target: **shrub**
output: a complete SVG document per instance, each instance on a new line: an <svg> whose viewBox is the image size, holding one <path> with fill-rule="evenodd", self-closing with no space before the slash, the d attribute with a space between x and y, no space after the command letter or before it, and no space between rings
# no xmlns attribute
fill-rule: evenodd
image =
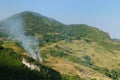
<svg viewBox="0 0 120 80"><path fill-rule="evenodd" d="M59 51L55 50L50 50L50 55L54 57L58 57L62 58L68 56L68 54L60 50L61 51L57 50Z"/></svg>

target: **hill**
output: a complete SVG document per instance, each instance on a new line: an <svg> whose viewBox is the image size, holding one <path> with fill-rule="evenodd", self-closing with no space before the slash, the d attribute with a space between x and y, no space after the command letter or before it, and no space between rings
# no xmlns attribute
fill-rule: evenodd
<svg viewBox="0 0 120 80"><path fill-rule="evenodd" d="M26 12L22 12L14 15L1 22L0 26L1 28L0 27L1 36L3 35L3 31L2 26L4 26L3 22L7 22L9 19L14 20L20 16L22 17L23 22L26 33L26 34L36 36L40 38L41 40L48 41L50 40L54 42L55 41L62 40L66 40L64 39L69 40L74 39L87 38L94 41L99 41L110 40L110 37L108 33L104 32L101 30L95 27L92 27L85 24L78 24L66 25L59 22L58 21L51 18L49 18L45 16L43 16L37 13L29 11L24 11ZM38 35L40 36L37 36Z"/></svg>
<svg viewBox="0 0 120 80"><path fill-rule="evenodd" d="M34 12L29 11L25 11L14 15L0 22L0 31L1 35L0 42L1 42L0 47L0 72L5 74L0 74L0 78L3 80L24 80L28 79L33 80L112 80L119 80L120 78L120 62L119 64L120 59L119 57L120 45L119 41L113 40L110 38L109 34L95 27L90 26L85 24L73 24L69 25L63 24L58 21L39 14ZM31 59L33 58L27 54L30 53L23 48L25 47L20 45L23 44L18 41L24 40L29 42L29 40L31 41L29 45L33 44L32 45L36 44L36 41L41 43L38 44L40 45L36 45L31 48L26 48L29 49L33 49L33 51L36 46L39 46L43 60L43 62L39 62L38 60ZM23 58L24 58L31 64L37 65L40 69L40 72L39 72L35 70L30 70L26 65L22 63ZM10 30L7 31L13 31L12 34L8 34L4 28L9 21L9 24L7 28L10 27L14 29L18 31ZM24 39L19 38L19 33L21 33ZM24 31L20 32L22 26L26 30ZM8 35L13 35L12 40L8 38L10 36ZM21 20L17 19L21 17L22 19L22 23L21 25ZM13 38L16 37L16 33L18 38L14 40ZM31 74L33 78L30 78ZM12 27L11 26L14 26L14 28ZM18 73L19 75L16 74ZM12 21L12 25L11 24Z"/></svg>
<svg viewBox="0 0 120 80"><path fill-rule="evenodd" d="M109 34L102 31L94 27L89 26L85 24L81 24L67 25L61 23L55 20L41 15L33 12L25 11L26 12L22 12L21 14L24 19L25 25L26 30L28 34L36 35L39 34L41 35L44 41L48 41L47 40L48 37L48 40L55 41L67 39L73 39L88 38L95 41L105 40L109 40L110 39ZM54 37L54 40L53 39Z"/></svg>

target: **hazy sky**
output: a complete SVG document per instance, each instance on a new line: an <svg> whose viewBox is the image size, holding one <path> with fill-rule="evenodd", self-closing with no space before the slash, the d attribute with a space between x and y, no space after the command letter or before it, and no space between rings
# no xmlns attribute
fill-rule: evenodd
<svg viewBox="0 0 120 80"><path fill-rule="evenodd" d="M109 32L111 37L114 38L119 38L120 40L120 0L0 0L0 20L1 20L14 14L20 12L27 10L28 10L32 11L37 12L48 17L54 18L55 19L63 23L68 24L86 24L97 27L100 29L101 29L106 32Z"/></svg>

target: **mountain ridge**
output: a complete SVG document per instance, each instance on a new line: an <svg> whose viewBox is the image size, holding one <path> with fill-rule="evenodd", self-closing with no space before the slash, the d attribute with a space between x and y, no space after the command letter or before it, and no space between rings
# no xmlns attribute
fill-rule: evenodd
<svg viewBox="0 0 120 80"><path fill-rule="evenodd" d="M78 38L76 37L80 38L80 37L93 39L99 41L99 40L110 39L110 37L108 33L104 32L101 30L95 27L90 26L85 24L71 24L69 25L63 24L60 22L51 18L45 17L37 13L37 16L36 13L32 12L31 12L27 11L29 12L24 12L20 13L24 19L26 27L29 27L28 30L29 33L33 34L35 34L30 32L37 32L35 31L39 30L38 33L40 32L40 34L45 33L43 34L48 33L57 33L61 34L61 37L69 38L70 37L74 39ZM29 29L31 28L32 30L30 31Z"/></svg>
<svg viewBox="0 0 120 80"><path fill-rule="evenodd" d="M96 41L108 39L106 40L110 40L110 38L109 34L95 27L90 26L85 24L71 24L67 25L60 22L54 19L46 17L47 16L42 16L42 15L35 12L29 11L23 11L25 12L18 13L8 18L9 20L9 18L11 19L13 18L14 20L15 16L20 15L22 17L25 29L27 34L34 35L35 35L35 33L44 35L48 35L46 34L48 33L52 34L47 36L54 36L58 38L59 37L55 36L55 32L56 34L59 33L58 36L61 38L69 39L70 37L70 39L89 38ZM0 30L1 32L2 35L2 30ZM6 20L8 19L4 20L4 21L8 21Z"/></svg>

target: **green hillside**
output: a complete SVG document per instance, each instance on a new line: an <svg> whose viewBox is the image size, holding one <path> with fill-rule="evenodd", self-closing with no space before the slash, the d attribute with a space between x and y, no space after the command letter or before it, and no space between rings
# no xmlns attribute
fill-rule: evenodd
<svg viewBox="0 0 120 80"><path fill-rule="evenodd" d="M26 33L25 33L27 36L31 35L33 36L40 42L39 45L42 57L43 57L43 62L39 62L32 59L27 53L20 45L18 42L12 41L8 38L7 40L7 35L3 29L1 28L4 26L1 21L0 24L0 80L119 80L120 78L120 53L119 55L120 49L120 42L117 40L112 40L109 35L109 34L95 27L90 26L85 24L73 24L69 25L63 24L58 21L39 14L34 12L29 11L25 11L17 14L18 15L22 16L23 22L24 22L24 26ZM37 65L40 69L40 72L39 72L35 70L31 70L26 66L22 63L23 58L27 59L29 63ZM16 14L12 16L10 18L12 19L16 19L17 17L13 18ZM7 22L7 18L5 21Z"/></svg>
<svg viewBox="0 0 120 80"><path fill-rule="evenodd" d="M24 55L19 54L15 52L14 51L14 50L10 48L6 48L1 45L3 44L0 40L0 79L3 80L61 80L61 76L60 73L50 68L43 65L44 64L39 64L32 59ZM40 66L40 72L34 71L32 71L25 66L22 62L23 57L31 61L33 62L31 63L35 63L39 65L37 66ZM57 76L54 76L55 75Z"/></svg>
<svg viewBox="0 0 120 80"><path fill-rule="evenodd" d="M51 41L65 40L66 38L66 40L77 39L79 40L81 38L87 38L94 41L99 41L108 40L110 39L109 34L102 31L94 27L93 27L83 24L66 25L59 22L55 20L41 15L33 12L25 11L27 12L23 12L21 13L23 17L25 23L25 27L28 34L37 35L39 35L41 40L48 41L50 40Z"/></svg>

